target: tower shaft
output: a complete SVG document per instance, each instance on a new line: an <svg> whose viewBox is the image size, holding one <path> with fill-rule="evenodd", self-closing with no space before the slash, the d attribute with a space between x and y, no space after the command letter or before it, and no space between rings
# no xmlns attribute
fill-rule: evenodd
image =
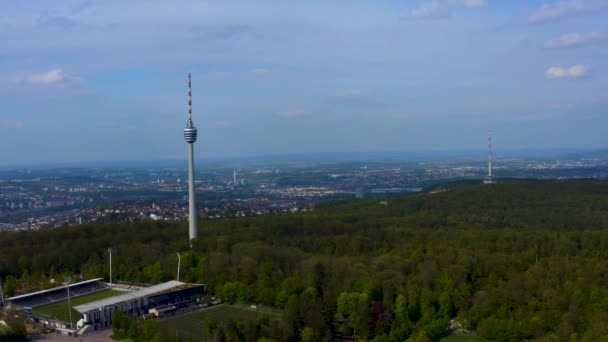
<svg viewBox="0 0 608 342"><path fill-rule="evenodd" d="M189 239L191 240L197 238L198 233L197 226L197 214L195 194L194 167L194 143L188 143L188 181L189 203Z"/></svg>

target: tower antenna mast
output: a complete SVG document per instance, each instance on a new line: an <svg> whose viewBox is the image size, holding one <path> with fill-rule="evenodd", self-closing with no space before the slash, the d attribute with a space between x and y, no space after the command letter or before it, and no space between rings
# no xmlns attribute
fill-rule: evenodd
<svg viewBox="0 0 608 342"><path fill-rule="evenodd" d="M192 99L191 80L191 75L189 72L188 77L188 123L191 124L192 124Z"/></svg>

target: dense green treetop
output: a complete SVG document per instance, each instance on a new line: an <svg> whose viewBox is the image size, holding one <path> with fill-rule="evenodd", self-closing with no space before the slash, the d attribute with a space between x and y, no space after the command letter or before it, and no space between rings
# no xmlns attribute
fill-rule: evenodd
<svg viewBox="0 0 608 342"><path fill-rule="evenodd" d="M269 216L201 222L198 241L189 250L186 223L150 221L129 224L125 223L90 225L42 231L0 234L0 272L9 293L13 293L23 285L30 289L48 285L48 279L67 274L82 274L85 278L109 277L106 248L113 247L114 278L150 284L174 279L177 262L176 251L182 251L182 280L208 284L212 292L231 301L249 301L285 308L283 323L279 326L242 335L278 340L328 340L333 334L352 335L379 341L434 340L445 334L452 318L464 328L476 330L483 337L494 340L540 339L566 341L573 339L595 341L608 335L608 184L599 182L512 182L507 184L475 185L453 188L436 188L433 192L383 199L355 200L321 204L311 212L295 215Z"/></svg>

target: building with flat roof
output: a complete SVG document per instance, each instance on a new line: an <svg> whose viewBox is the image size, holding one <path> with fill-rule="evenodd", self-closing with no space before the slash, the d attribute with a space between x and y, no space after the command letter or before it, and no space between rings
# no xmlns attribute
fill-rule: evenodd
<svg viewBox="0 0 608 342"><path fill-rule="evenodd" d="M74 307L74 309L83 315L82 319L78 323L78 329L88 324L95 330L111 327L112 323L112 315L115 310L119 310L131 317L139 317L149 313L150 310L169 306L175 307L176 311L181 308L186 308L191 306L196 303L196 299L205 294L206 294L206 286L201 284L193 284L176 281L171 281L152 286L146 288Z"/></svg>

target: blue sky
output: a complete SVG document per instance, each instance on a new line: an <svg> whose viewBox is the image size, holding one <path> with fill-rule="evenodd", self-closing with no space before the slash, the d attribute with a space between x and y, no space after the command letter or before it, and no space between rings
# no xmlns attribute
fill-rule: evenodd
<svg viewBox="0 0 608 342"><path fill-rule="evenodd" d="M23 1L0 0L0 161L7 163L185 158L186 148L181 131L185 125L187 72L193 72L194 120L199 129L196 156L238 156L337 151L377 151L485 148L487 129L494 131L496 148L608 148L608 0L516 1L480 0L369 0L302 1L104 0Z"/></svg>

